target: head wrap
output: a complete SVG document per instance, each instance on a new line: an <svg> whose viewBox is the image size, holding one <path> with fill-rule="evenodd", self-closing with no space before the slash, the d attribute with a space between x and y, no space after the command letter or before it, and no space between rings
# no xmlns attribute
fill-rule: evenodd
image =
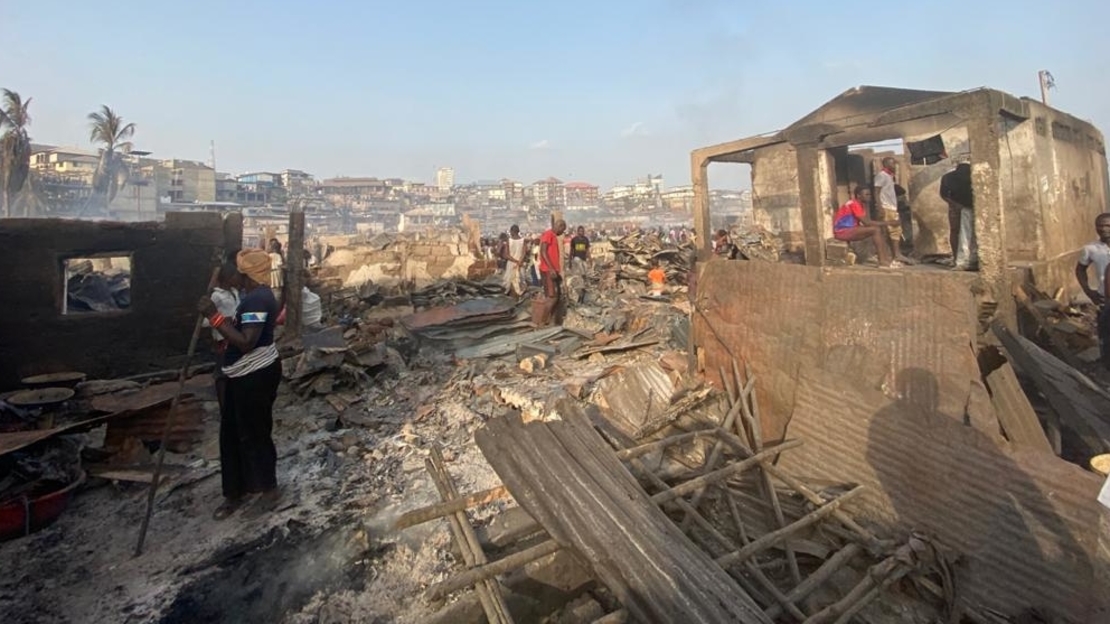
<svg viewBox="0 0 1110 624"><path fill-rule="evenodd" d="M266 251L258 249L243 249L237 254L236 261L237 266L240 272L259 284L267 286L271 284L271 261L269 255Z"/></svg>

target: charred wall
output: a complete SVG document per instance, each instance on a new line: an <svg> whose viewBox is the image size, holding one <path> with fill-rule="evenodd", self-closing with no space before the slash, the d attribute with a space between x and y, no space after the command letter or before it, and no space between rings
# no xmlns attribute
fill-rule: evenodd
<svg viewBox="0 0 1110 624"><path fill-rule="evenodd" d="M204 291L220 249L239 249L242 235L241 217L234 215L225 220L216 213L168 213L165 222L124 223L50 219L0 219L0 288L3 292L4 310L0 324L0 389L17 387L22 376L76 369L93 377L123 376L167 368L168 360L185 355L196 316L196 302ZM72 258L119 256L131 257L131 302L127 310L63 315L65 260Z"/></svg>

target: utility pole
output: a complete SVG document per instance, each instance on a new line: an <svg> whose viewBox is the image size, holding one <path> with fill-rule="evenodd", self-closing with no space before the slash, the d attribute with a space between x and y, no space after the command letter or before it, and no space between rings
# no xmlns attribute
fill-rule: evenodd
<svg viewBox="0 0 1110 624"><path fill-rule="evenodd" d="M1055 88L1055 83L1054 78L1050 72L1046 70L1040 70L1038 73L1038 77L1041 93L1042 103L1047 106L1049 105L1049 99L1048 94L1049 90Z"/></svg>

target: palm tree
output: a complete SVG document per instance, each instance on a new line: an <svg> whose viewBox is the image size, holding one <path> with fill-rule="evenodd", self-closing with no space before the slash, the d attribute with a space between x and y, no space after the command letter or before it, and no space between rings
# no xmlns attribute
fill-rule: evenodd
<svg viewBox="0 0 1110 624"><path fill-rule="evenodd" d="M27 128L31 120L28 110L31 98L24 101L19 94L4 88L1 92L3 105L0 109L0 130L7 129L0 138L0 200L4 216L11 217L13 203L28 177L30 168L31 146Z"/></svg>
<svg viewBox="0 0 1110 624"><path fill-rule="evenodd" d="M100 110L89 114L91 142L101 144L100 159L93 180L93 193L90 203L95 200L97 207L101 207L106 212L110 203L127 181L127 171L121 155L130 152L132 144L129 140L135 132L135 123L124 123L122 117L118 115L107 105L102 105Z"/></svg>

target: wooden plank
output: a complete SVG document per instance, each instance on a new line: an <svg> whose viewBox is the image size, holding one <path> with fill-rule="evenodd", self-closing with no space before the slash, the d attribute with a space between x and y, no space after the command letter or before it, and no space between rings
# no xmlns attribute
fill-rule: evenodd
<svg viewBox="0 0 1110 624"><path fill-rule="evenodd" d="M1016 336L997 320L992 326L992 330L999 339L1009 357L1023 374L1029 376L1037 386L1059 418L1073 428L1082 440L1090 456L1110 451L1110 427L1103 415L1110 403L1099 397L1085 391L1083 387L1069 372L1070 367L1019 336Z"/></svg>
<svg viewBox="0 0 1110 624"><path fill-rule="evenodd" d="M574 402L560 400L557 409L563 420L525 423L516 415L491 420L475 436L480 449L518 502L538 521L559 545L573 549L624 606L633 620L651 622L729 622L770 623L749 595L703 551L693 544L652 501L594 430Z"/></svg>
<svg viewBox="0 0 1110 624"><path fill-rule="evenodd" d="M1050 452L1054 451L1046 435L1033 408L1024 392L1011 365L1007 362L987 376L987 383L992 395L992 402L997 416L1008 439L1017 446Z"/></svg>

